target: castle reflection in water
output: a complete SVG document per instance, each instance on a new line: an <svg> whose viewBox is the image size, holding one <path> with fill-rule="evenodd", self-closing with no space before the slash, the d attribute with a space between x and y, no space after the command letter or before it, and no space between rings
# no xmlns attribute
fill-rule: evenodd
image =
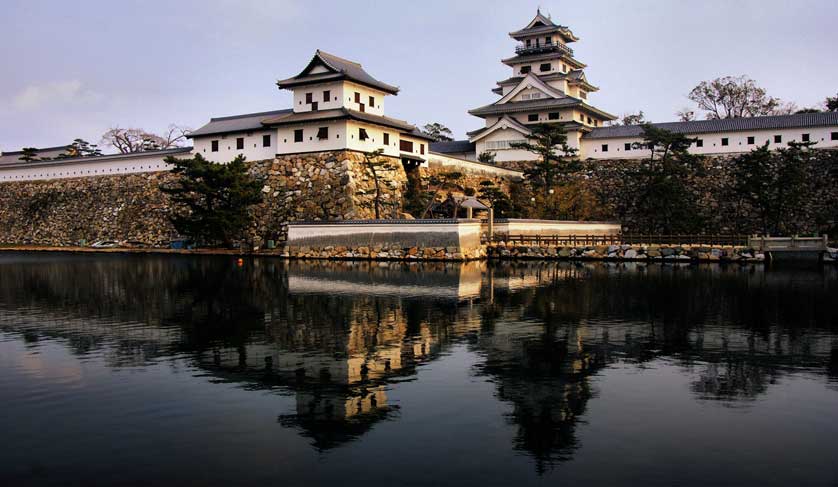
<svg viewBox="0 0 838 487"><path fill-rule="evenodd" d="M212 381L238 384L243 389L295 395L296 410L277 412L279 423L309 437L314 448L326 450L356 439L382 421L399 419L399 408L410 404L391 404L387 394L402 381L422 378L422 365L438 359L454 346L465 346L480 359L471 373L492 381L496 398L510 406L507 419L517 430L513 447L534 457L538 469L570 457L578 446L574 428L597 393L591 379L603 368L619 362L642 364L665 357L694 372L692 391L696 400L743 406L766 391L780 376L800 369L838 379L838 346L824 324L838 324L838 312L832 300L838 290L836 268L765 270L761 267L554 263L484 264L420 264L352 262L290 262L254 258L239 266L230 258L132 257L99 256L70 258L46 254L0 258L0 329L33 343L46 338L58 339L79 356L102 349L110 367L133 367L157 361L186 359ZM31 265L19 265L22 259L32 259Z"/></svg>

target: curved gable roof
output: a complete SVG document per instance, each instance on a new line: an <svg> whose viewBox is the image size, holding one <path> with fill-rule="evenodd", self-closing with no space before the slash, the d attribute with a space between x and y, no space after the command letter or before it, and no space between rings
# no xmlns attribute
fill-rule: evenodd
<svg viewBox="0 0 838 487"><path fill-rule="evenodd" d="M337 80L348 80L377 89L390 94L396 95L400 91L398 87L377 80L364 70L361 64L330 54L318 49L313 57L301 73L291 78L277 81L277 86L281 89L287 89L308 84ZM313 68L320 66L325 68L327 72L317 73L312 73Z"/></svg>
<svg viewBox="0 0 838 487"><path fill-rule="evenodd" d="M532 132L525 126L516 120L507 115L503 115L501 118L491 125L482 129L469 133L469 142L473 143L482 138L498 130L507 129L511 129L517 131L523 135L527 135Z"/></svg>

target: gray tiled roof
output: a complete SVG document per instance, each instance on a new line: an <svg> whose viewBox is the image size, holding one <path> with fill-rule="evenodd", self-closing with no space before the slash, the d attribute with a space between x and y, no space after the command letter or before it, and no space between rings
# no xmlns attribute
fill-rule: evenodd
<svg viewBox="0 0 838 487"><path fill-rule="evenodd" d="M789 115L769 116L697 121L660 123L651 124L655 127L677 133L687 134L782 129L824 126L838 126L838 112L824 112L820 113L809 113ZM583 137L587 139L619 138L624 137L639 137L642 133L642 126L612 126L608 127L595 128Z"/></svg>
<svg viewBox="0 0 838 487"><path fill-rule="evenodd" d="M388 117L376 115L365 112L361 112L344 108L335 109L303 112L297 113L290 112L273 117L264 119L263 122L266 125L290 125L311 122L320 122L331 120L351 119L390 127L411 135L422 138L428 138L424 134L416 136L413 132L417 127L405 121Z"/></svg>
<svg viewBox="0 0 838 487"><path fill-rule="evenodd" d="M116 160L129 160L133 158L139 158L158 155L165 156L188 153L192 151L193 147L175 147L177 148L144 151L124 154L113 154L98 156L75 157L59 159L52 159L44 161L20 161L9 163L5 163L0 166L4 168L19 167L57 166L82 162L102 162Z"/></svg>
<svg viewBox="0 0 838 487"><path fill-rule="evenodd" d="M587 65L570 56L563 54L559 51L540 54L534 54L516 55L512 57L503 59L500 61L504 64L511 66L517 63L524 63L535 62L543 60L564 59L568 64L577 66L581 69L587 67Z"/></svg>
<svg viewBox="0 0 838 487"><path fill-rule="evenodd" d="M361 64L341 58L317 49L313 58L302 72L296 76L276 82L279 87L284 89L314 83L318 83L331 80L339 80L344 79L356 82L363 85L369 86L394 95L398 93L399 88L377 80L364 70ZM332 72L329 73L307 74L317 64L324 66Z"/></svg>
<svg viewBox="0 0 838 487"><path fill-rule="evenodd" d="M607 119L615 119L616 117L608 113L598 109L585 103L581 100L571 97L565 97L563 98L550 98L488 105L471 110L467 113L477 116L483 116L545 109L560 108L579 106L590 112Z"/></svg>
<svg viewBox="0 0 838 487"><path fill-rule="evenodd" d="M429 145L429 150L443 154L460 153L475 152L475 144L467 140L456 140L454 141L434 142Z"/></svg>
<svg viewBox="0 0 838 487"><path fill-rule="evenodd" d="M210 122L189 134L189 137L212 135L224 133L243 132L257 130L263 128L262 120L284 114L291 113L292 109L270 111L253 113L231 116L211 118Z"/></svg>

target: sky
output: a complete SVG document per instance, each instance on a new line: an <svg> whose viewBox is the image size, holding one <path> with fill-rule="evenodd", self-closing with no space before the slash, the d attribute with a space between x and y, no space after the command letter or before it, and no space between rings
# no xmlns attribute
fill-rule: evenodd
<svg viewBox="0 0 838 487"><path fill-rule="evenodd" d="M581 40L573 44L577 59L587 64L586 78L601 89L589 97L590 104L616 115L642 110L654 122L674 121L676 111L691 104L685 95L700 81L727 75L748 75L775 97L804 106L814 106L838 92L838 27L838 0L505 0L415 0L411 1L229 0L4 0L0 6L0 57L4 67L0 81L0 150L64 145L79 137L96 144L108 127L139 128L159 133L172 123L197 129L212 117L287 108L291 106L291 92L278 90L274 82L300 73L317 48L359 62L377 79L401 87L400 95L386 99L385 114L419 125L437 121L449 127L457 138L485 124L466 111L497 100L491 89L512 73L500 60L513 55L516 43L507 33L525 27L539 6L557 23L568 26Z"/></svg>

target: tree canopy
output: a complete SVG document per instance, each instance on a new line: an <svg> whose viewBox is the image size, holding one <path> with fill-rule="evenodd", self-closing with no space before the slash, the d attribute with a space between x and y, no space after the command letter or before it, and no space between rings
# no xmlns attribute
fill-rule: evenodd
<svg viewBox="0 0 838 487"><path fill-rule="evenodd" d="M621 118L613 125L622 125L626 126L641 125L646 124L651 122L646 120L644 112L641 109L638 113L628 113L621 116Z"/></svg>
<svg viewBox="0 0 838 487"><path fill-rule="evenodd" d="M154 150L168 149L181 146L186 139L191 130L187 128L172 124L167 129L162 135L155 134L138 128L127 128L113 127L103 134L101 143L107 146L112 147L124 154Z"/></svg>
<svg viewBox="0 0 838 487"><path fill-rule="evenodd" d="M566 133L561 125L553 123L543 123L530 126L531 133L525 136L527 142L517 142L509 144L511 148L525 150L538 155L539 159L532 164L525 172L528 178L534 185L542 188L545 195L550 193L562 177L566 176L578 168L578 163L575 159L578 150L569 146Z"/></svg>
<svg viewBox="0 0 838 487"><path fill-rule="evenodd" d="M99 156L103 155L101 149L100 150L96 144L91 144L83 139L77 138L71 144L67 146L64 152L57 156L58 159L62 159L78 157L82 157Z"/></svg>
<svg viewBox="0 0 838 487"><path fill-rule="evenodd" d="M703 81L693 88L688 95L689 99L697 104L698 108L706 112L706 119L720 119L748 117L786 113L793 113L797 108L791 104L784 104L780 99L769 96L764 88L759 87L754 80L743 75L738 77L728 76L719 78L709 81Z"/></svg>
<svg viewBox="0 0 838 487"><path fill-rule="evenodd" d="M453 134L451 130L445 126L439 123L430 123L423 126L423 131L426 135L430 136L433 140L438 142L445 141L453 141Z"/></svg>
<svg viewBox="0 0 838 487"><path fill-rule="evenodd" d="M229 246L237 239L241 238L245 229L251 225L252 217L248 208L262 201L261 182L248 173L244 157L239 156L229 163L216 163L205 160L199 153L187 160L168 156L165 161L174 166L173 173L177 176L174 181L161 185L161 191L169 195L175 209L170 218L177 231L200 242L212 245L221 244Z"/></svg>
<svg viewBox="0 0 838 487"><path fill-rule="evenodd" d="M835 97L827 97L825 103L827 111L838 111L838 95L837 93Z"/></svg>

